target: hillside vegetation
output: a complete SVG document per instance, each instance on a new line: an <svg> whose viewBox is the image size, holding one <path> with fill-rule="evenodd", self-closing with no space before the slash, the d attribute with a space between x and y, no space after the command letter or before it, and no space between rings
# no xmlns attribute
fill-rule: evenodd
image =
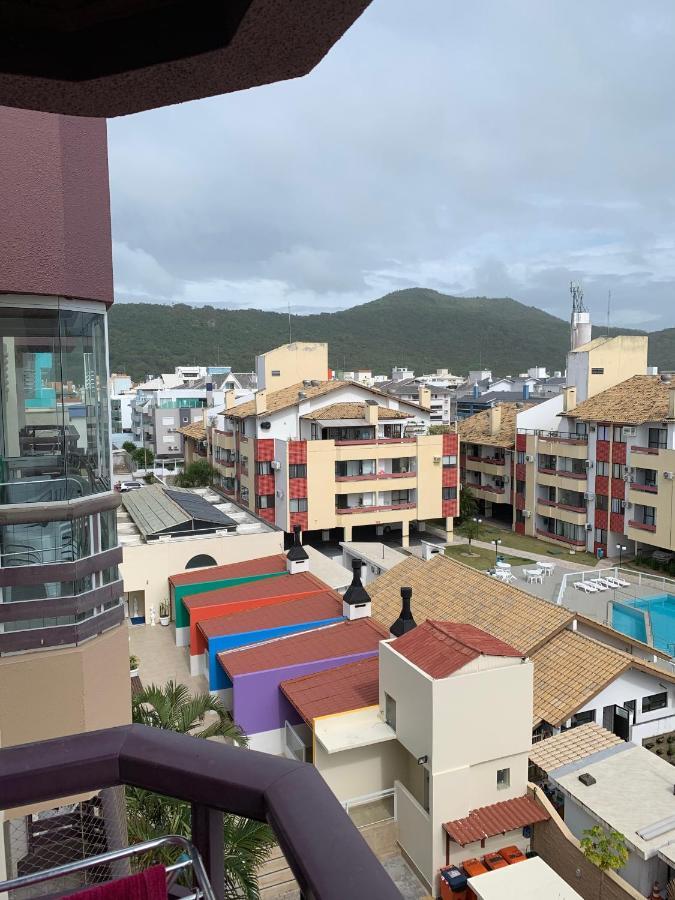
<svg viewBox="0 0 675 900"><path fill-rule="evenodd" d="M392 293L366 304L338 312L292 317L293 340L328 341L330 366L340 369L367 367L378 373L388 373L392 365L406 365L421 374L443 366L459 374L481 366L492 369L495 374L515 374L535 365L546 365L550 370L564 369L569 340L569 323L509 298L457 298L426 289L415 288ZM230 365L237 371L252 370L255 355L288 341L288 318L285 314L251 309L241 310L142 303L116 303L110 313L111 370L127 372L136 380L170 370L179 364ZM675 328L650 334L650 363L663 368L675 368Z"/></svg>

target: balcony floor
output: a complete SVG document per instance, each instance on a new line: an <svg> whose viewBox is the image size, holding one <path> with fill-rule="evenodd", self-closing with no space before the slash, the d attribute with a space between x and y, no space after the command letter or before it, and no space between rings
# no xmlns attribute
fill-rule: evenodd
<svg viewBox="0 0 675 900"><path fill-rule="evenodd" d="M163 686L169 679L186 685L192 693L208 692L208 682L204 676L191 676L189 668L189 656L186 648L175 646L175 634L173 624L165 627L158 624L154 627L148 624L135 626L129 625L129 633L130 653L136 655L140 661L140 678L144 687L153 684Z"/></svg>

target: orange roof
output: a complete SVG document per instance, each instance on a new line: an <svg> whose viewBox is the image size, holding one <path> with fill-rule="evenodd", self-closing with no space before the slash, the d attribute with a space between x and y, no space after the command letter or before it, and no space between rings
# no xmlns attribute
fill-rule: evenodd
<svg viewBox="0 0 675 900"><path fill-rule="evenodd" d="M391 647L415 665L433 678L446 678L480 655L522 658L525 654L499 639L472 625L429 620L393 641Z"/></svg>
<svg viewBox="0 0 675 900"><path fill-rule="evenodd" d="M467 817L444 823L443 828L452 840L462 846L495 836L539 822L548 820L550 816L537 802L527 795L522 797L500 802L471 811Z"/></svg>
<svg viewBox="0 0 675 900"><path fill-rule="evenodd" d="M199 622L197 626L205 638L234 634L240 634L267 628L273 628L333 618L342 617L342 605L340 596L333 591L327 590L324 592L287 600L274 605L259 607L209 619Z"/></svg>
<svg viewBox="0 0 675 900"><path fill-rule="evenodd" d="M280 668L293 665L365 653L376 654L379 642L388 636L386 630L372 619L365 618L323 627L307 632L277 639L239 650L225 651L217 654L218 661L230 678L244 674Z"/></svg>
<svg viewBox="0 0 675 900"><path fill-rule="evenodd" d="M175 586L210 581L214 581L238 578L244 578L259 575L286 571L286 558L282 553L271 556L224 565L205 567L169 576L169 582Z"/></svg>
<svg viewBox="0 0 675 900"><path fill-rule="evenodd" d="M183 598L183 602L188 610L270 598L291 599L302 596L313 595L330 591L329 587L309 571L295 574L284 574L271 578L248 581L230 586L193 594ZM335 597L339 598L338 592L333 592Z"/></svg>
<svg viewBox="0 0 675 900"><path fill-rule="evenodd" d="M281 690L305 721L312 727L315 718L359 709L379 704L379 658L373 657L297 678L284 681L280 684Z"/></svg>

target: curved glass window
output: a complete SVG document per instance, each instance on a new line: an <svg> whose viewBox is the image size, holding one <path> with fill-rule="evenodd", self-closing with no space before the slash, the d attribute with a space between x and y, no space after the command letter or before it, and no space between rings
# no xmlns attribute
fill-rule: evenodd
<svg viewBox="0 0 675 900"><path fill-rule="evenodd" d="M105 313L66 309L0 307L0 504L63 501L110 489L110 450Z"/></svg>

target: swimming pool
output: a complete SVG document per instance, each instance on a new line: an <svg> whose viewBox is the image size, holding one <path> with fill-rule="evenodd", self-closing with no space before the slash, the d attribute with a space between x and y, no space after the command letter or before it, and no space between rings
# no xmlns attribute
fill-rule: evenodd
<svg viewBox="0 0 675 900"><path fill-rule="evenodd" d="M658 596L612 604L612 624L615 629L629 636L646 642L648 637L647 624L647 616L651 627L653 642L655 647L673 655L675 651L675 596L668 594Z"/></svg>

